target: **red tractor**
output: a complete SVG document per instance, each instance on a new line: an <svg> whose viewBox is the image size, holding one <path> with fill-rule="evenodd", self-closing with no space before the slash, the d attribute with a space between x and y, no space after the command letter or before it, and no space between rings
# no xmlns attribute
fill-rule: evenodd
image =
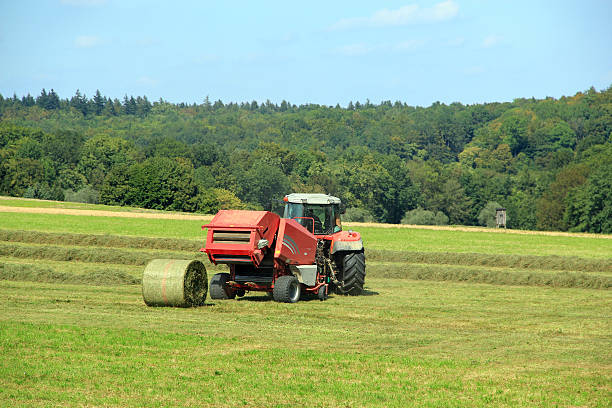
<svg viewBox="0 0 612 408"><path fill-rule="evenodd" d="M204 250L213 264L228 264L230 273L217 273L211 280L209 290L211 299L231 299L251 291L267 292L278 302L296 303L304 292L315 294L324 301L332 290L341 294L357 295L362 292L365 278L365 260L363 244L359 232L342 230L340 216L343 211L339 198L323 194L290 194L284 197L284 217L267 211L220 210L208 225L201 227L209 229Z"/></svg>

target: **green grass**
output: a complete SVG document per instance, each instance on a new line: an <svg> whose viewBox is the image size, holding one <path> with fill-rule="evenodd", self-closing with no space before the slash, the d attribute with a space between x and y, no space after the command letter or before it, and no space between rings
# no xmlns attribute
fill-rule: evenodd
<svg viewBox="0 0 612 408"><path fill-rule="evenodd" d="M498 232L462 231L435 230L404 228L394 228L360 227L359 231L363 237L367 248L384 250L430 252L472 253L495 254L546 255L576 256L581 257L608 259L612 258L612 239L595 236L556 236L529 234L517 234Z"/></svg>
<svg viewBox="0 0 612 408"><path fill-rule="evenodd" d="M139 284L144 263L155 257L204 258L210 277L226 267L212 267L197 250L205 238L198 221L32 214L0 213L0 289L3 299L0 329L0 406L166 406L229 407L239 406L400 407L484 407L545 406L608 407L612 398L612 290L612 239L600 238L360 227L367 247L366 296L351 297L335 296L324 302L308 299L292 305L275 303L256 293L234 301L209 301L207 306L196 308L149 308L144 305Z"/></svg>
<svg viewBox="0 0 612 408"><path fill-rule="evenodd" d="M488 254L452 252L437 253L433 252L427 252L380 250L367 248L366 253L367 258L371 261L443 264L475 265L484 266L503 266L511 268L569 270L578 270L588 272L612 272L612 258L604 259L593 259L568 256L551 255L545 256L509 254ZM5 230L0 230L0 241L30 244L49 244L67 246L142 249L173 251L196 252L202 245L202 240L194 240L108 235L64 233L35 231Z"/></svg>
<svg viewBox="0 0 612 408"><path fill-rule="evenodd" d="M587 258L608 259L612 258L612 239L593 237L581 237L513 234L466 231L438 231L421 229L364 227L360 229L367 249L402 251L468 253L573 256ZM0 213L0 223L2 229L90 234L103 234L146 237L157 237L204 241L205 236L201 228L203 221L79 216L72 215Z"/></svg>
<svg viewBox="0 0 612 408"><path fill-rule="evenodd" d="M206 239L201 227L206 221L193 220L153 219L113 217L100 217L73 215L16 213L0 213L0 225L5 229L51 232L59 232L89 234L103 234L144 237L155 237L189 239L200 239L202 243Z"/></svg>
<svg viewBox="0 0 612 408"><path fill-rule="evenodd" d="M312 301L289 305L266 301L260 296L251 296L239 301L219 301L206 307L191 309L147 308L142 302L138 286L98 287L0 281L5 306L0 318L0 401L13 406L308 406L573 406L609 407L612 360L609 316L602 315L611 302L611 292L411 281L399 279L370 280L367 285L373 295L360 297L332 297L327 302Z"/></svg>
<svg viewBox="0 0 612 408"><path fill-rule="evenodd" d="M0 270L0 279L99 284L120 283L140 283L140 277L120 269L116 265L144 265L155 258L203 259L210 270L212 266L202 254L196 251L199 241L143 237L8 230L0 230L0 256L11 258ZM612 260L580 258L576 257L464 253L444 253L376 250L366 249L369 277L397 277L422 280L442 280L479 282L509 285L531 285L604 289L612 287Z"/></svg>

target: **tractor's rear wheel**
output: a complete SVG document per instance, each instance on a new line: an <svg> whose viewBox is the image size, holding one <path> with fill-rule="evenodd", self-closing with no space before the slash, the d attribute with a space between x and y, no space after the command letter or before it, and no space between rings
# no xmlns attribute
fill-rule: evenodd
<svg viewBox="0 0 612 408"><path fill-rule="evenodd" d="M274 284L273 292L273 296L274 300L278 302L291 303L296 303L300 299L301 291L301 287L298 279L294 276L285 275L277 278Z"/></svg>
<svg viewBox="0 0 612 408"><path fill-rule="evenodd" d="M213 276L210 282L209 291L211 299L224 300L230 299L234 299L236 295L235 291L226 284L230 279L230 275L227 273L218 273Z"/></svg>
<svg viewBox="0 0 612 408"><path fill-rule="evenodd" d="M356 295L362 295L366 272L365 265L365 256L363 252L346 252L342 258L342 283L337 288L337 292L341 294Z"/></svg>

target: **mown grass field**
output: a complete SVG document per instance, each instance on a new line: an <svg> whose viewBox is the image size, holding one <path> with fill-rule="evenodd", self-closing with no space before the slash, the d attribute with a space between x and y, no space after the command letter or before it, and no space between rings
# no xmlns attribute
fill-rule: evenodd
<svg viewBox="0 0 612 408"><path fill-rule="evenodd" d="M612 394L612 240L603 238L406 229L360 228L368 249L366 296L352 297L333 296L325 302L310 300L291 305L275 303L256 293L236 301L209 301L207 306L190 309L145 307L139 284L144 264L153 257L204 258L197 251L202 244L201 221L13 213L0 213L0 292L4 301L0 324L0 406L418 406L548 406L609 407ZM210 276L218 269L205 262Z"/></svg>

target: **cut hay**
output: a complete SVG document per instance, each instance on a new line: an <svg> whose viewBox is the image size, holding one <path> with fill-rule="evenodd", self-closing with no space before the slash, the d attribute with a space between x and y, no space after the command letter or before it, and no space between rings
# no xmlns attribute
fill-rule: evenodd
<svg viewBox="0 0 612 408"><path fill-rule="evenodd" d="M133 250L113 248L79 247L67 247L51 245L29 244L12 243L0 242L0 256L7 256L25 259L46 259L60 261L73 261L103 263L121 264L126 265L145 265L152 259L159 257L176 258L185 256L185 253L168 251L158 252L149 252L141 250ZM193 253L193 257L204 256L197 253Z"/></svg>
<svg viewBox="0 0 612 408"><path fill-rule="evenodd" d="M139 284L140 280L127 272L116 268L97 268L81 274L67 273L57 269L44 265L20 264L0 262L0 280L40 282L93 285L132 285Z"/></svg>
<svg viewBox="0 0 612 408"><path fill-rule="evenodd" d="M183 251L195 252L203 245L203 242L185 239L159 238L140 237L109 235L89 234L67 233L57 233L33 231L13 230L4 230L0 229L0 241L39 244L55 243L55 245L78 246L87 246L121 248L156 249L162 250Z"/></svg>
<svg viewBox="0 0 612 408"><path fill-rule="evenodd" d="M464 266L409 264L378 264L374 263L368 265L368 275L373 278L408 279L418 280L484 283L499 285L540 286L567 288L612 289L612 277L601 275L567 271L551 272L528 270L490 268L492 269Z"/></svg>
<svg viewBox="0 0 612 408"><path fill-rule="evenodd" d="M196 260L154 259L148 263L144 271L142 281L142 291L144 302L149 306L177 306L181 307L200 306L204 304L207 295L208 285L207 273L203 263Z"/></svg>
<svg viewBox="0 0 612 408"><path fill-rule="evenodd" d="M458 265L499 267L525 269L529 269L586 272L612 272L612 259L590 259L571 256L546 256L503 254L457 253L425 252L392 251L384 250L366 250L366 257L368 261L401 262L416 264Z"/></svg>

